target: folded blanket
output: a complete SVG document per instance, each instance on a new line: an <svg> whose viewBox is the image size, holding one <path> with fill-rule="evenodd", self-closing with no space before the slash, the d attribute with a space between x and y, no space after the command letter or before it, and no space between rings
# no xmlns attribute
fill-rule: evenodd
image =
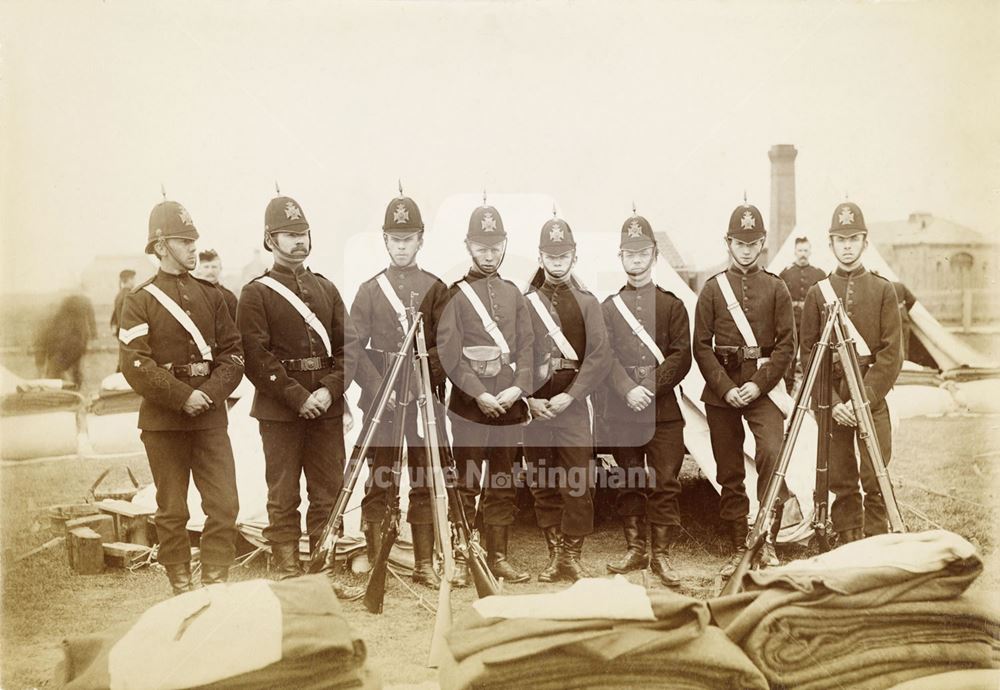
<svg viewBox="0 0 1000 690"><path fill-rule="evenodd" d="M713 599L708 602L714 620L738 644L742 645L745 639L770 612L789 605L846 609L858 612L896 602L916 602L952 599L962 594L983 570L982 563L971 544L961 537L946 531L881 535L848 544L810 559L794 561L784 566L749 572L742 582L743 592Z"/></svg>
<svg viewBox="0 0 1000 690"><path fill-rule="evenodd" d="M317 575L275 583L258 580L203 588L156 604L134 621L98 634L68 639L64 644L64 659L57 671L57 681L71 689L129 688L168 689L192 687L258 689L278 687L319 688L378 687L378 680L365 670L366 645L352 633L325 576Z"/></svg>
<svg viewBox="0 0 1000 690"><path fill-rule="evenodd" d="M649 604L656 620L644 621L604 619L558 620L524 618L483 618L472 608L456 622L447 639L452 659L440 669L441 688L506 687L525 685L533 688L586 687L663 687L666 678L672 687L687 688L725 687L742 688L767 688L766 681L749 660L720 630L708 626L708 610L704 602L666 591L649 594Z"/></svg>
<svg viewBox="0 0 1000 690"><path fill-rule="evenodd" d="M769 612L748 636L742 646L747 655L773 686L807 689L829 687L888 688L898 683L931 674L962 669L987 669L1000 667L1000 613L991 602L978 598L962 597L954 600L892 603L864 610L810 606L784 606Z"/></svg>

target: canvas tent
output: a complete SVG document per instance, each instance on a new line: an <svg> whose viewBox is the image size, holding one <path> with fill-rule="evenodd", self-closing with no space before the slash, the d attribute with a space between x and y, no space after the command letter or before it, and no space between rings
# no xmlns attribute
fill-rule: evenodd
<svg viewBox="0 0 1000 690"><path fill-rule="evenodd" d="M927 309L918 301L910 311L911 327L911 339L910 356L915 363L936 368L947 378L997 374L998 364L968 346L941 325ZM832 271L837 265L829 246L829 237L826 229L818 228L804 233L793 231L769 263L769 270L777 274L794 262L794 252L795 238L799 236L809 237L812 247L811 263L826 271ZM874 244L870 243L863 257L864 265L890 280L898 280L896 274L879 252Z"/></svg>

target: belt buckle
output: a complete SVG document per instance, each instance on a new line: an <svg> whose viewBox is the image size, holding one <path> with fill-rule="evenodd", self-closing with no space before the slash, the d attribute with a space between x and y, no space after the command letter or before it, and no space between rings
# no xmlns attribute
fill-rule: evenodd
<svg viewBox="0 0 1000 690"><path fill-rule="evenodd" d="M761 356L761 346L745 346L743 349L743 357L745 360L752 359L759 359Z"/></svg>
<svg viewBox="0 0 1000 690"><path fill-rule="evenodd" d="M311 357L302 359L302 371L318 371L321 367L321 361L319 357Z"/></svg>
<svg viewBox="0 0 1000 690"><path fill-rule="evenodd" d="M190 365L191 377L202 376L208 376L210 373L210 366L208 362L198 362Z"/></svg>

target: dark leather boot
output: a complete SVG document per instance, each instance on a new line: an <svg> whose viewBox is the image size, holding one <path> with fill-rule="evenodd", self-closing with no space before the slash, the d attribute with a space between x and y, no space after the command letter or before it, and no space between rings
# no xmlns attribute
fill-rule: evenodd
<svg viewBox="0 0 1000 690"><path fill-rule="evenodd" d="M775 567L781 564L776 552L776 545L783 515L784 505L777 506L773 520L771 524L769 532L766 536L761 548L758 559L758 564L762 567Z"/></svg>
<svg viewBox="0 0 1000 690"><path fill-rule="evenodd" d="M677 587L680 583L681 579L678 573L674 569L670 560L670 549L679 537L680 527L675 525L669 525L651 524L652 546L650 564L651 571L658 576L663 585L670 587Z"/></svg>
<svg viewBox="0 0 1000 690"><path fill-rule="evenodd" d="M859 540L864 538L864 536L861 528L855 528L838 532L838 544L842 545Z"/></svg>
<svg viewBox="0 0 1000 690"><path fill-rule="evenodd" d="M192 591L193 587L190 563L174 564L164 565L165 570L174 595L177 595Z"/></svg>
<svg viewBox="0 0 1000 690"><path fill-rule="evenodd" d="M607 570L612 573L626 573L647 567L648 561L646 553L646 523L638 516L627 516L622 518L625 541L627 550L623 557L616 561L607 564Z"/></svg>
<svg viewBox="0 0 1000 690"><path fill-rule="evenodd" d="M301 575L299 556L298 541L282 542L271 544L270 571L276 580L285 580Z"/></svg>
<svg viewBox="0 0 1000 690"><path fill-rule="evenodd" d="M228 581L229 570L229 566L221 566L209 565L202 563L201 581L203 586L214 584L223 583Z"/></svg>
<svg viewBox="0 0 1000 690"><path fill-rule="evenodd" d="M415 582L436 589L440 586L440 579L433 568L433 558L435 539L433 524L411 524L411 530L413 539L414 567L411 579Z"/></svg>
<svg viewBox="0 0 1000 690"><path fill-rule="evenodd" d="M367 521L362 524L363 533L365 537L366 551L370 570L377 558L381 547L381 524Z"/></svg>
<svg viewBox="0 0 1000 690"><path fill-rule="evenodd" d="M746 518L727 522L726 528L729 534L729 539L732 547L732 551L729 559L722 567L719 572L722 577L727 578L731 576L735 571L746 550L746 538L748 534L748 530Z"/></svg>
<svg viewBox="0 0 1000 690"><path fill-rule="evenodd" d="M562 555L563 545L562 536L558 527L554 526L543 529L543 532L548 549L549 561L545 568L540 572L537 578L539 582L554 582L561 579L559 566L562 559Z"/></svg>
<svg viewBox="0 0 1000 690"><path fill-rule="evenodd" d="M456 550L454 563L455 567L451 582L451 586L455 588L464 588L469 586L471 577L469 567L464 556Z"/></svg>
<svg viewBox="0 0 1000 690"><path fill-rule="evenodd" d="M582 560L582 549L584 541L584 536L572 536L563 535L563 550L559 569L562 576L567 579L574 582L582 578L591 577L591 575L583 565Z"/></svg>
<svg viewBox="0 0 1000 690"><path fill-rule="evenodd" d="M486 529L487 549L487 563L496 578L501 578L511 584L523 583L530 580L530 573L519 571L514 568L507 559L507 552L509 531L507 526L488 525Z"/></svg>

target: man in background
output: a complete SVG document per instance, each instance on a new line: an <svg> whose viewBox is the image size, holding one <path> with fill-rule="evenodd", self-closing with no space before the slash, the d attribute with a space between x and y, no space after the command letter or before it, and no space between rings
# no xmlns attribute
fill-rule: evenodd
<svg viewBox="0 0 1000 690"><path fill-rule="evenodd" d="M117 338L120 325L121 315L125 297L133 288L136 274L135 270L126 269L119 272L119 289L114 301L113 307L110 318L110 326L113 335Z"/></svg>
<svg viewBox="0 0 1000 690"><path fill-rule="evenodd" d="M785 283L789 291L792 301L796 337L801 323L802 311L806 294L811 286L827 276L824 271L810 264L811 244L807 237L803 236L795 239L795 261L778 275ZM793 362L786 372L784 379L787 391L791 393L793 389L797 372L801 370L801 362L793 358Z"/></svg>
<svg viewBox="0 0 1000 690"><path fill-rule="evenodd" d="M198 267L194 272L195 276L216 286L222 294L231 317L236 319L237 296L230 290L220 283L222 268L221 260L217 252L211 248L200 252Z"/></svg>

